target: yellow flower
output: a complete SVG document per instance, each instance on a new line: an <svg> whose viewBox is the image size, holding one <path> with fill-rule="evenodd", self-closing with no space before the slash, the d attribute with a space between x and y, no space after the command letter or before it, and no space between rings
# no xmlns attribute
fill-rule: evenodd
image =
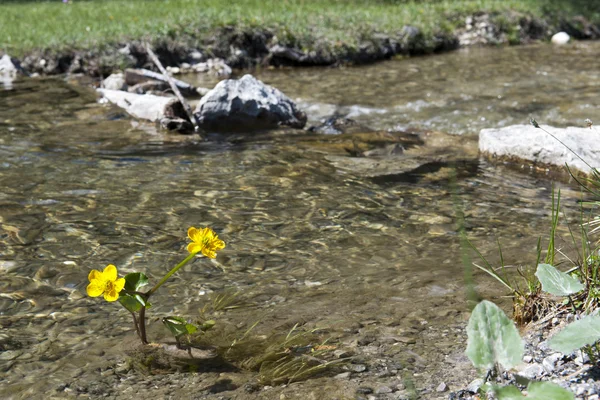
<svg viewBox="0 0 600 400"><path fill-rule="evenodd" d="M216 258L216 252L224 248L226 244L221 240L220 240L213 230L207 227L202 229L198 229L191 226L188 230L188 237L194 242L188 244L187 249L190 253L196 253L200 252L205 256L209 258Z"/></svg>
<svg viewBox="0 0 600 400"><path fill-rule="evenodd" d="M105 300L111 302L116 301L119 297L119 292L124 288L125 282L125 278L118 278L117 268L113 264L109 265L101 272L97 270L92 270L89 274L88 278L90 282L87 288L87 294L91 297L97 297L103 295Z"/></svg>

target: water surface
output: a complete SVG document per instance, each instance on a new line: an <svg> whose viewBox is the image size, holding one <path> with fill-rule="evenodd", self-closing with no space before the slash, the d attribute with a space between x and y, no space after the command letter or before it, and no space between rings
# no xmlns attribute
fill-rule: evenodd
<svg viewBox="0 0 600 400"><path fill-rule="evenodd" d="M174 312L194 318L212 293L234 288L253 307L220 317L238 325L261 319L264 332L304 322L325 326L347 343L355 340L365 326L415 338L407 347L428 361L415 379L418 388L444 366L448 343L427 331L461 325L467 309L456 220L456 208L464 210L467 235L486 254L497 261L497 237L502 242L506 262L517 265L534 263L537 236L548 231L552 182L547 176L494 164L475 157L455 175L450 167L409 177L373 179L334 167L321 145L332 138L305 133L226 137L212 136L209 141L157 132L155 127L132 121L119 110L98 105L92 91L57 79L17 80L11 90L0 91L0 364L2 390L18 397L40 396L120 355L118 343L133 336L128 314L117 306L84 296L88 272L113 263L124 273L143 270L154 281L185 256L187 227L211 225L228 245L214 261L198 260L183 269L157 293L151 312L153 335L164 335L154 319ZM599 74L595 63L600 43L579 44L558 48L548 46L472 49L437 56L390 61L370 66L335 69L264 70L256 75L300 102L313 124L332 114L350 117L374 129L431 130L467 135L467 147L475 154L478 129L526 122L531 114L541 122L554 125L582 125L585 118L593 119L600 99ZM580 194L574 186L560 182L566 212L577 213ZM497 297L503 290L479 273L476 280L485 297ZM452 341L461 352L464 337L458 329Z"/></svg>

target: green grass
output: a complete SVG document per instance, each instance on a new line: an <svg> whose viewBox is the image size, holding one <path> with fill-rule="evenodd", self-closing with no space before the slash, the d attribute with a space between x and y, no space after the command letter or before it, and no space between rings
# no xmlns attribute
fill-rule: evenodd
<svg viewBox="0 0 600 400"><path fill-rule="evenodd" d="M99 0L89 1L71 0L72 4L63 4L60 0L46 1L9 1L0 3L0 49L16 56L20 56L35 49L95 48L130 39L154 40L164 38L194 40L204 40L221 27L234 25L240 28L267 27L276 34L281 43L305 46L317 40L324 40L332 44L356 44L373 32L390 33L399 32L402 26L409 24L427 32L452 29L459 20L451 20L453 16L469 14L476 11L513 11L542 15L547 4L556 0L426 0L418 1L384 0L375 1L361 0L131 0Z"/></svg>

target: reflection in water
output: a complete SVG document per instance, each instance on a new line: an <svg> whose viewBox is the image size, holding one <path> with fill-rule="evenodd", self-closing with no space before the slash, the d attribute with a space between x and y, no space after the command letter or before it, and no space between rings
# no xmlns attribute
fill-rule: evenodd
<svg viewBox="0 0 600 400"><path fill-rule="evenodd" d="M457 197L464 208L469 238L495 259L495 237L500 237L508 263L534 263L537 236L548 231L551 187L550 181L475 159L458 166L456 175L445 165L434 165L409 175L368 178L337 168L326 159L326 151L305 143L326 140L316 135L270 135L199 142L195 138L160 135L151 127L136 128L117 110L97 106L93 94L53 79L16 82L12 91L0 91L0 368L12 393L51 391L83 370L93 370L119 352L115 343L132 334L126 312L84 296L87 272L114 263L121 273L144 271L155 280L185 255L186 231L189 226L212 226L228 244L215 261L202 260L188 265L157 293L152 317L174 312L194 316L206 301L206 294L234 286L256 307L225 318L244 320L263 318L267 327L274 329L285 320L315 321L350 336L357 321L394 321L398 329L410 332L416 318L437 327L456 322L455 313L466 309L455 217ZM302 101L314 122L326 111L356 115L361 122L377 128L406 127L475 134L480 128L523 122L532 111L543 123L572 124L589 116L590 105L599 102L592 57L600 44L576 45L558 49L545 46L498 49L472 49L441 56L394 61L367 67L261 72L260 77ZM424 334L415 339L428 364L443 362L434 356L436 341ZM562 184L566 210L577 210L578 191ZM568 56L579 59L577 71L569 71Z"/></svg>

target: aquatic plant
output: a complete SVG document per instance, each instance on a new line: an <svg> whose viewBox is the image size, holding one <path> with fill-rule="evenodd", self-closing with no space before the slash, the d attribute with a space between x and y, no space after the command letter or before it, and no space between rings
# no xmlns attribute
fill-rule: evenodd
<svg viewBox="0 0 600 400"><path fill-rule="evenodd" d="M484 385L480 388L484 392L492 390L499 400L511 400L524 399L545 400L549 399L560 400L570 400L574 399L573 393L555 384L547 382L528 382L526 398L516 386L510 385L503 386L488 384L489 378L501 378L500 368L510 369L520 363L524 350L524 344L514 324L497 305L491 302L484 300L474 308L467 326L468 341L466 353L473 364L482 374L484 379Z"/></svg>
<svg viewBox="0 0 600 400"><path fill-rule="evenodd" d="M217 251L224 248L225 244L212 229L207 227L200 229L190 227L187 232L189 239L193 241L187 245L187 250L190 254L182 261L175 266L155 285L149 290L144 292L140 289L149 284L148 276L140 272L130 273L119 279L117 267L111 264L102 271L92 270L89 274L88 278L90 282L87 288L87 294L91 297L98 297L103 295L105 300L109 302L119 301L121 305L131 313L137 334L143 344L148 344L146 332L146 309L150 307L149 299L166 281L182 267L198 255L202 255L208 258L216 258ZM205 321L202 325L198 326L190 323L180 316L169 316L162 319L165 325L174 336L179 346L181 337L200 331L205 331L214 327L214 321Z"/></svg>

